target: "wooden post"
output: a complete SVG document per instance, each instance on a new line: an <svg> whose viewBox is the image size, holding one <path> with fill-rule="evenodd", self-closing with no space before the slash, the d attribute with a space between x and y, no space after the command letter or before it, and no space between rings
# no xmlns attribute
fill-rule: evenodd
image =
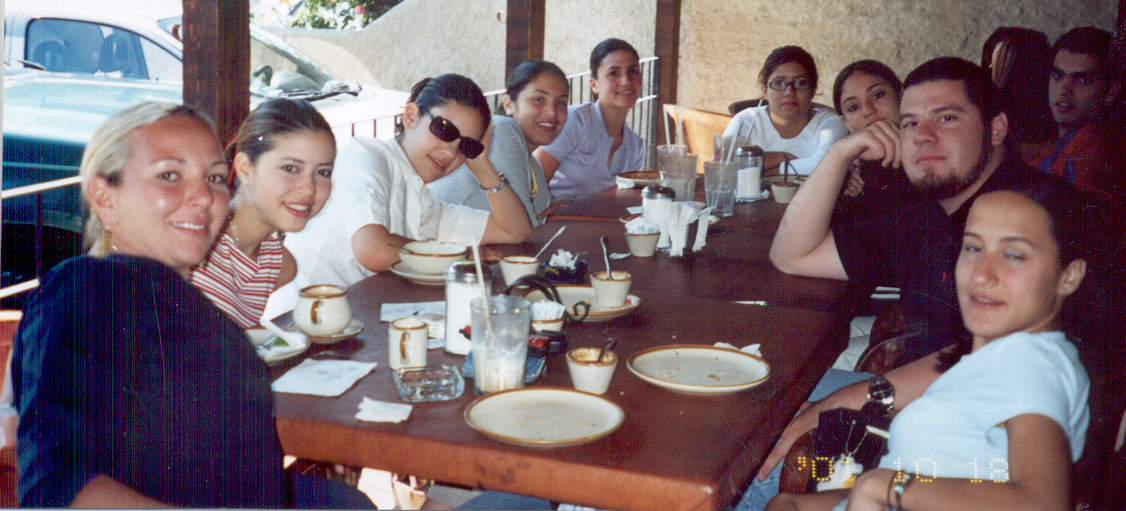
<svg viewBox="0 0 1126 511"><path fill-rule="evenodd" d="M544 55L545 0L508 0L506 12L506 49L505 80L518 65L527 60L542 59Z"/></svg>
<svg viewBox="0 0 1126 511"><path fill-rule="evenodd" d="M216 121L221 142L225 143L235 136L239 126L249 111L250 50L249 19L249 2L240 1L183 0L183 101L204 111Z"/></svg>
<svg viewBox="0 0 1126 511"><path fill-rule="evenodd" d="M677 85L680 29L681 7L681 0L657 0L655 31L655 45L654 52L658 59L658 87L656 108L660 116L665 116L663 104L673 104L677 102ZM656 140L664 140L664 122L658 121L656 128Z"/></svg>

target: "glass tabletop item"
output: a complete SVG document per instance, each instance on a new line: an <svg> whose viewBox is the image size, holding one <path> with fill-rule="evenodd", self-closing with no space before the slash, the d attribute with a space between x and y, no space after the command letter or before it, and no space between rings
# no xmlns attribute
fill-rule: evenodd
<svg viewBox="0 0 1126 511"><path fill-rule="evenodd" d="M400 396L405 402L423 402L444 401L460 397L464 390L464 380L457 368L447 365L440 366L410 367L400 369L392 372L392 376Z"/></svg>

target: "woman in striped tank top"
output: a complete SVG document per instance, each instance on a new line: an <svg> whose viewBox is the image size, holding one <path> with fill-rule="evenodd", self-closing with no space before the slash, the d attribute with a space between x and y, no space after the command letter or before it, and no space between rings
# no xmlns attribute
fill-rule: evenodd
<svg viewBox="0 0 1126 511"><path fill-rule="evenodd" d="M336 152L335 139L329 125L310 103L304 100L274 99L260 104L243 123L235 139L227 148L227 155L231 163L231 180L237 190L225 228L214 244L207 260L192 271L192 283L241 327L248 328L258 325L271 291L293 280L297 262L282 244L284 233L303 230L308 220L322 209L331 192L331 176Z"/></svg>

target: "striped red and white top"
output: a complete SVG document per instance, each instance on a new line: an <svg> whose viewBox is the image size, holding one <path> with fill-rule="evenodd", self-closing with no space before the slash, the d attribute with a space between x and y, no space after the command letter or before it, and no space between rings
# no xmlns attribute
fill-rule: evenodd
<svg viewBox="0 0 1126 511"><path fill-rule="evenodd" d="M199 289L221 310L244 329L258 326L269 296L276 287L282 264L282 241L276 233L264 240L259 247L258 260L254 261L240 250L232 237L224 231L217 241L204 265L192 269L191 283Z"/></svg>

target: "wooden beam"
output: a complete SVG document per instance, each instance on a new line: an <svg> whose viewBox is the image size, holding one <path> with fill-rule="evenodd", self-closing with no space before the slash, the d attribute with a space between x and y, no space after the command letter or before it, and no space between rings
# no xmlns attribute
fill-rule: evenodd
<svg viewBox="0 0 1126 511"><path fill-rule="evenodd" d="M542 59L544 55L545 7L545 0L508 0L506 12L506 52L505 75L506 79L519 64L527 60Z"/></svg>
<svg viewBox="0 0 1126 511"><path fill-rule="evenodd" d="M183 101L204 111L216 121L220 139L224 143L234 137L239 126L249 111L250 49L249 20L249 3L244 1L183 0Z"/></svg>
<svg viewBox="0 0 1126 511"><path fill-rule="evenodd" d="M680 28L681 10L681 0L657 0L654 53L658 58L658 83L657 104L675 104L677 100L677 86ZM656 140L664 140L664 122L657 122L657 131ZM659 115L665 115L663 109L658 106Z"/></svg>

